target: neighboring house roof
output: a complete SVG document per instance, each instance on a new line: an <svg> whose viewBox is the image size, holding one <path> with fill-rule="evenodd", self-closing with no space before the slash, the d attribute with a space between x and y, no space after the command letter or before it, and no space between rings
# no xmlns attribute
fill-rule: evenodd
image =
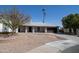
<svg viewBox="0 0 79 59"><path fill-rule="evenodd" d="M36 26L47 27L59 27L57 26L52 25L54 24L50 24L38 22L30 22L32 23L27 23L23 25L26 26Z"/></svg>

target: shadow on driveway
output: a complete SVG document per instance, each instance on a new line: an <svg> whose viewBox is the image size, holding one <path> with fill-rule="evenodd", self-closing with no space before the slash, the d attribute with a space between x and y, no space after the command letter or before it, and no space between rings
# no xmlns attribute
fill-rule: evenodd
<svg viewBox="0 0 79 59"><path fill-rule="evenodd" d="M79 45L75 45L77 46L73 46L69 48L64 50L64 51L61 52L64 53L79 53Z"/></svg>

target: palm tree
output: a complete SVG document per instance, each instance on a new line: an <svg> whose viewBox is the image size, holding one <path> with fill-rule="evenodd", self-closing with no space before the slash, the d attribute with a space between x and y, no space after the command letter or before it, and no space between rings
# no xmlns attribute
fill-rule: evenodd
<svg viewBox="0 0 79 59"><path fill-rule="evenodd" d="M45 23L45 19L46 13L44 8L42 9L43 15L43 23Z"/></svg>

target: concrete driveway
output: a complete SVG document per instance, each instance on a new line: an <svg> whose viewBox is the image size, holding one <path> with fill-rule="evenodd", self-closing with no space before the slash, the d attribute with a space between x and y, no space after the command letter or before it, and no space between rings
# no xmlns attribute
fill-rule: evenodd
<svg viewBox="0 0 79 59"><path fill-rule="evenodd" d="M61 40L48 43L44 44L46 45L41 46L29 51L31 53L35 52L36 53L40 52L41 53L61 53L59 52L66 53L74 53L72 52L76 53L77 52L78 54L79 50L78 52L79 48L79 37L75 36L67 35L57 34L53 34L64 38L67 40Z"/></svg>

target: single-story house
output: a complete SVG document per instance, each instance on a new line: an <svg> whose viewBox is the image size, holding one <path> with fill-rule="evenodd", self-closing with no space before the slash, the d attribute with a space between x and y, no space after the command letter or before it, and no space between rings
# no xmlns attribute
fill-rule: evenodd
<svg viewBox="0 0 79 59"><path fill-rule="evenodd" d="M59 29L58 30L59 27L58 26L54 26L50 24L42 23L37 23L39 22L35 23L31 23L27 24L29 23L25 24L18 29L18 32L34 32L32 33L36 32L49 33L57 33Z"/></svg>
<svg viewBox="0 0 79 59"><path fill-rule="evenodd" d="M59 31L59 27L57 26L55 26L51 24L42 23L38 22L32 22L24 24L17 29L16 28L16 32L20 32L29 33L29 32L34 33L38 32L43 33L58 33ZM12 29L8 28L2 24L0 24L0 32L11 32L11 30Z"/></svg>

